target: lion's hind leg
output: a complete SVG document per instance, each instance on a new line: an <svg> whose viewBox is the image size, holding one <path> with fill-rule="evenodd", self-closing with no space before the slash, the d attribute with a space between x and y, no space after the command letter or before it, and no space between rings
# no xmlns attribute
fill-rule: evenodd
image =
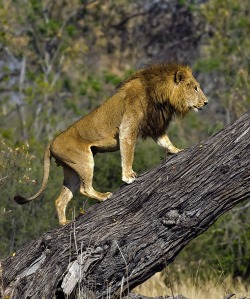
<svg viewBox="0 0 250 299"><path fill-rule="evenodd" d="M80 193L88 197L99 200L99 201L103 201L111 197L112 193L110 192L106 192L102 193L95 190L92 186L87 188L85 183L81 182L80 191Z"/></svg>
<svg viewBox="0 0 250 299"><path fill-rule="evenodd" d="M64 176L64 180L62 189L60 194L56 200L55 203L58 216L60 225L64 225L71 221L66 219L66 208L68 204L73 197L74 193L78 190L79 190L80 184L80 180L78 174L72 169L65 165L63 166Z"/></svg>
<svg viewBox="0 0 250 299"><path fill-rule="evenodd" d="M68 162L68 165L74 169L77 173L79 176L81 182L80 187L80 193L88 197L102 201L110 197L113 194L110 192L102 193L95 190L92 185L93 180L94 164L94 159L93 154L90 147L84 146L86 147L82 148L81 155L81 159L74 163Z"/></svg>

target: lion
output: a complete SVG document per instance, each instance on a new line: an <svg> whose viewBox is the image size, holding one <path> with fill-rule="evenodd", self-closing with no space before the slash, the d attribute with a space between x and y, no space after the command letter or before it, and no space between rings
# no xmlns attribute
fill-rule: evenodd
<svg viewBox="0 0 250 299"><path fill-rule="evenodd" d="M209 102L201 89L199 84L193 76L190 66L177 63L161 63L145 67L138 71L122 84L114 95L96 109L76 122L56 137L46 148L44 158L44 174L41 188L35 195L27 199L19 195L14 196L15 201L20 204L24 204L40 196L48 183L51 156L55 159L57 164L63 167L64 180L61 192L55 203L60 225L64 225L69 222L66 218L65 212L68 204L77 190L85 196L102 201L108 199L112 194L111 192L101 193L95 190L92 185L94 165L94 156L98 153L111 152L120 150L121 156L122 180L129 185L136 179L136 174L132 168L136 141L138 137L143 138L151 137L155 142L165 149L167 153L175 154L181 151L173 145L165 132L171 120L176 116L184 116L191 110L199 110Z"/></svg>

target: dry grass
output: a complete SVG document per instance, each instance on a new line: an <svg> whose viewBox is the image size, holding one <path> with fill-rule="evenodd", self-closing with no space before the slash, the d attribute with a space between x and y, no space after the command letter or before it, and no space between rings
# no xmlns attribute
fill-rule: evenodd
<svg viewBox="0 0 250 299"><path fill-rule="evenodd" d="M194 278L187 278L180 281L172 281L167 274L157 273L147 281L135 289L135 292L139 294L152 297L157 296L171 295L171 296L180 294L190 299L223 299L226 295L231 294L237 294L231 298L234 299L238 299L242 298L250 299L250 286L246 286L241 280L234 282L229 277L225 279L217 281L213 280L201 281L198 277ZM168 285L167 287L164 282L165 280Z"/></svg>

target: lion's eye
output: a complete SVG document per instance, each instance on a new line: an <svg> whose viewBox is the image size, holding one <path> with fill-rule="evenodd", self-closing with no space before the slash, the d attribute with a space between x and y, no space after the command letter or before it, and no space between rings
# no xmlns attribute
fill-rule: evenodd
<svg viewBox="0 0 250 299"><path fill-rule="evenodd" d="M194 88L195 93L196 92L198 92L198 87L196 85Z"/></svg>

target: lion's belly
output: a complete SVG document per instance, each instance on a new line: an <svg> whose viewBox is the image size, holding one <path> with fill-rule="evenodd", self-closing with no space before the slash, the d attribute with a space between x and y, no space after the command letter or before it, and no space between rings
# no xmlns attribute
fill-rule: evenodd
<svg viewBox="0 0 250 299"><path fill-rule="evenodd" d="M93 153L112 152L116 151L120 149L119 140L118 135L117 137L111 138L106 138L96 142L95 141L91 147L91 149Z"/></svg>

